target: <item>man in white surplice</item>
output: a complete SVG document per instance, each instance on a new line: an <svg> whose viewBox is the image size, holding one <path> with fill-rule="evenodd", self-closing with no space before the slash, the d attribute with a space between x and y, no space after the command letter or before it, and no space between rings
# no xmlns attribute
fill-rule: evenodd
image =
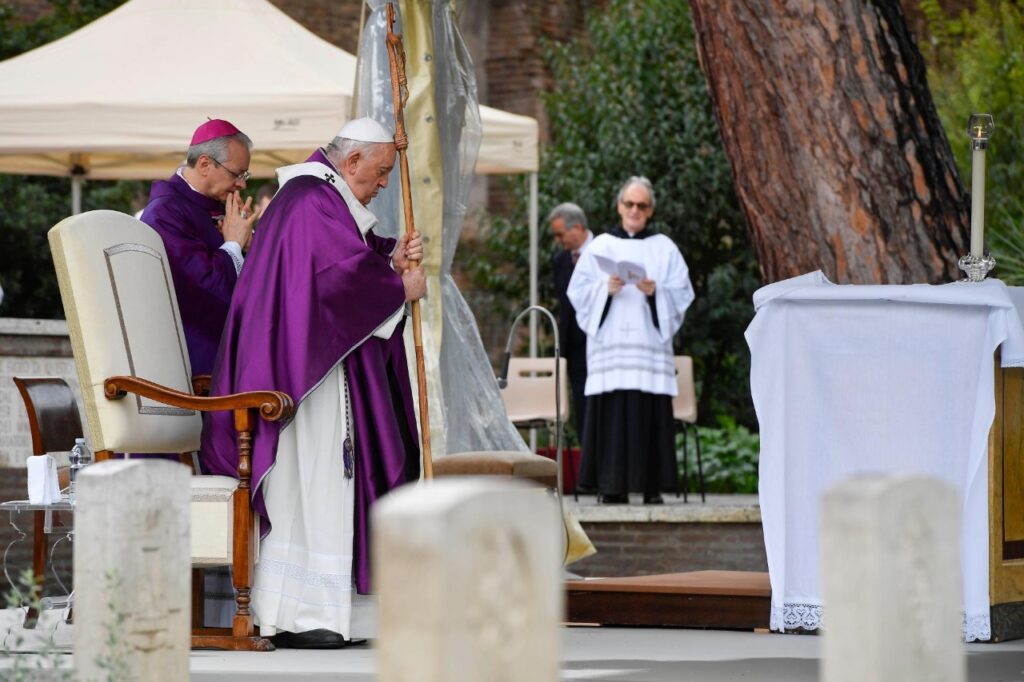
<svg viewBox="0 0 1024 682"><path fill-rule="evenodd" d="M646 225L655 208L654 187L645 177L632 177L621 188L616 201L623 225L595 238L576 264L567 293L576 311L578 325L587 335L586 415L584 429L580 485L596 489L603 504L625 504L631 491L643 493L645 504L661 503L661 492L676 487L674 434L672 420L672 398L677 392L672 341L694 296L686 264L678 248L667 236L653 233Z"/></svg>
<svg viewBox="0 0 1024 682"><path fill-rule="evenodd" d="M304 163L281 168L278 177L281 187L260 223L242 277L252 278L251 290L233 299L210 393L217 395L260 387L288 392L298 403L295 419L283 427L265 422L256 427L253 449L253 504L263 528L252 591L252 611L263 635L271 635L276 646L295 648L341 648L351 636L353 585L363 592L369 591L368 515L374 501L394 487L419 477L419 450L402 335L406 303L425 295L422 240L417 233L396 240L379 237L372 230L377 220L365 206L387 183L397 155L390 132L366 117L348 123L326 149L318 150ZM202 465L212 473L229 473L237 463L230 420L215 414L204 432Z"/></svg>

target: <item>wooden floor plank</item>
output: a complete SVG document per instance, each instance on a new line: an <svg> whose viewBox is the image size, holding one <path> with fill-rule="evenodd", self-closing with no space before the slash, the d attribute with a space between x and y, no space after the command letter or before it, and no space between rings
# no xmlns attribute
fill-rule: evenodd
<svg viewBox="0 0 1024 682"><path fill-rule="evenodd" d="M723 571L700 571L688 573L569 581L566 585L569 623L657 627L680 627L751 630L769 627L770 589L767 573Z"/></svg>

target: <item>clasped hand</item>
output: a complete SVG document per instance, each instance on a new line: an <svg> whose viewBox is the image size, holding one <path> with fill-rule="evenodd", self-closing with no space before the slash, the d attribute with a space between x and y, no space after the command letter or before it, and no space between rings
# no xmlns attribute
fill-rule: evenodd
<svg viewBox="0 0 1024 682"><path fill-rule="evenodd" d="M419 232L414 231L411 233L406 233L401 236L392 258L393 267L397 271L401 273L413 267L418 263L422 262L424 253L422 236Z"/></svg>
<svg viewBox="0 0 1024 682"><path fill-rule="evenodd" d="M419 300L426 295L426 281L424 268L419 264L422 262L424 253L422 236L418 231L402 234L392 257L392 264L395 270L401 274L407 302Z"/></svg>
<svg viewBox="0 0 1024 682"><path fill-rule="evenodd" d="M243 251L247 250L253 233L253 227L260 214L259 208L252 209L252 197L247 198L243 205L240 193L236 191L228 194L225 204L225 214L221 224L221 231L225 241L233 241L239 244Z"/></svg>
<svg viewBox="0 0 1024 682"><path fill-rule="evenodd" d="M426 295L426 285L425 272L423 266L416 266L402 273L402 280L405 293L405 301L410 302L418 300L422 298Z"/></svg>

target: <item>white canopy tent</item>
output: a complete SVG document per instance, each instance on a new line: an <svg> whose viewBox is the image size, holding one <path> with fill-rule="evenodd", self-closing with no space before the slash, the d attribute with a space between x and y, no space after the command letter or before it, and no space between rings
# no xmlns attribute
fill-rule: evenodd
<svg viewBox="0 0 1024 682"><path fill-rule="evenodd" d="M154 179L168 176L182 161L186 144L195 126L207 117L229 119L252 138L255 147L249 170L257 177L271 177L278 166L304 160L311 150L325 143L349 119L356 75L356 58L316 36L265 0L133 0L66 37L0 63L0 173L70 176L72 180L72 211L80 212L82 179ZM480 106L483 134L476 170L482 174L530 173L531 303L537 300L537 211L538 127L535 119Z"/></svg>
<svg viewBox="0 0 1024 682"><path fill-rule="evenodd" d="M152 179L166 177L181 163L186 143L194 127L206 117L227 118L252 137L255 147L250 169L256 177L271 177L278 166L302 161L312 149L326 142L345 122L351 109L357 58L316 36L265 0L133 0L62 39L0 63L0 173L71 176L73 213L80 209L82 179ZM531 304L537 300L537 211L538 127L535 119L480 106L483 136L476 168L480 174L531 173Z"/></svg>
<svg viewBox="0 0 1024 682"><path fill-rule="evenodd" d="M0 173L68 175L78 166L95 179L152 179L168 175L182 158L185 145L194 127L207 117L227 118L250 136L256 148L251 169L256 176L270 177L277 166L303 159L309 151L329 139L349 118L356 71L356 58L313 34L265 0L133 0L64 38L0 63ZM479 173L527 173L537 171L537 120L481 106L484 136L477 167Z"/></svg>

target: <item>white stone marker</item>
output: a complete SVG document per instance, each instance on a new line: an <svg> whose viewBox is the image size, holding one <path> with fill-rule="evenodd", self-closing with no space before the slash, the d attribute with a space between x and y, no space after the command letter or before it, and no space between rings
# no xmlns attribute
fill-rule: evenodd
<svg viewBox="0 0 1024 682"><path fill-rule="evenodd" d="M189 680L191 581L190 538L190 470L178 463L160 460L119 460L99 463L85 468L77 478L74 553L74 663L77 679L124 679L154 681Z"/></svg>
<svg viewBox="0 0 1024 682"><path fill-rule="evenodd" d="M542 490L491 478L458 477L405 487L382 500L373 511L374 589L379 595L377 658L379 682L554 682L559 679L560 624L563 619L562 556L562 526L557 504Z"/></svg>
<svg viewBox="0 0 1024 682"><path fill-rule="evenodd" d="M824 494L821 519L822 585L824 632L822 682L850 682L912 680L935 682L965 682L966 668L961 632L962 590L959 550L959 500L954 488L936 479L904 475L854 477L839 484Z"/></svg>

